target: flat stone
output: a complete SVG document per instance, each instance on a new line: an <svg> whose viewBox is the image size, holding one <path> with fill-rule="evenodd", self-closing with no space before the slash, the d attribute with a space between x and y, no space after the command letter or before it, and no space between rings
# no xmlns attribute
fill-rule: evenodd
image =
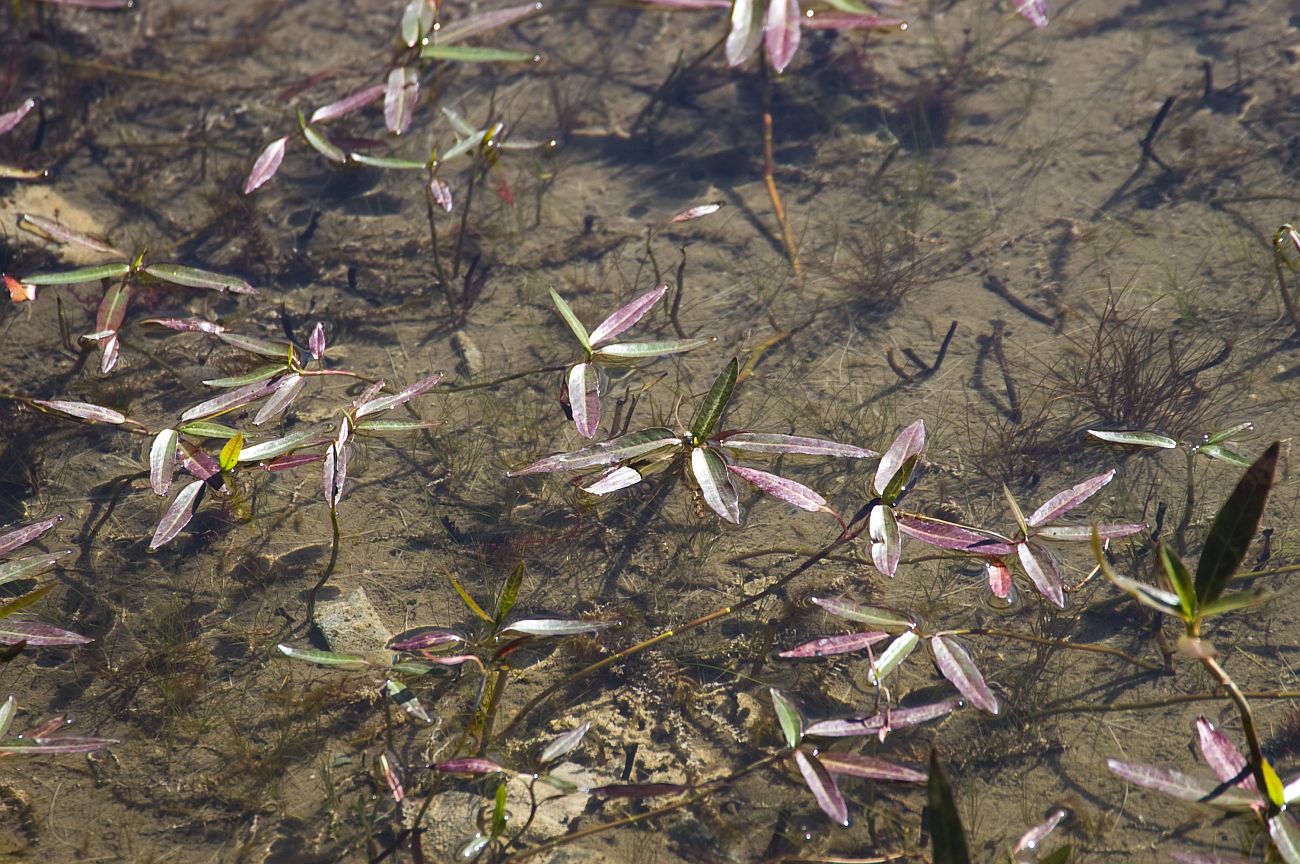
<svg viewBox="0 0 1300 864"><path fill-rule="evenodd" d="M331 652L366 655L382 654L385 646L393 635L385 625L363 588L358 588L340 599L320 602L316 605L314 623L325 639Z"/></svg>

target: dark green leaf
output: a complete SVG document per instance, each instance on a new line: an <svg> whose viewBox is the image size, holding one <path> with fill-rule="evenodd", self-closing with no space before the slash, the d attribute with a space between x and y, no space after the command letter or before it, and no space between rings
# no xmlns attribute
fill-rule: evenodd
<svg viewBox="0 0 1300 864"><path fill-rule="evenodd" d="M932 749L931 753L928 786L928 801L933 852L933 864L971 864L963 827L951 787L938 760L937 751Z"/></svg>
<svg viewBox="0 0 1300 864"><path fill-rule="evenodd" d="M87 267L55 273L41 274L33 274L20 278L23 283L40 286L48 285L74 284L97 281L106 278L116 278L126 274L131 270L128 263L114 263Z"/></svg>
<svg viewBox="0 0 1300 864"><path fill-rule="evenodd" d="M1196 596L1200 605L1206 605L1218 599L1242 560L1254 535L1270 489L1280 449L1280 442L1274 442L1246 472L1215 518L1200 558L1195 579Z"/></svg>
<svg viewBox="0 0 1300 864"><path fill-rule="evenodd" d="M421 49L421 59L437 59L446 61L469 62L518 62L531 61L536 57L533 53L487 47L430 44Z"/></svg>
<svg viewBox="0 0 1300 864"><path fill-rule="evenodd" d="M802 741L804 723L801 713L796 705L786 696L776 688L770 688L770 694L776 714L786 742L790 748L797 748Z"/></svg>
<svg viewBox="0 0 1300 864"><path fill-rule="evenodd" d="M520 561L508 578L497 605L494 626L498 628L515 604L525 573L525 563Z"/></svg>
<svg viewBox="0 0 1300 864"><path fill-rule="evenodd" d="M702 445L715 430L720 421L737 381L739 368L737 359L733 358L722 372L717 376L704 400L697 410L690 427L692 443L698 446Z"/></svg>
<svg viewBox="0 0 1300 864"><path fill-rule="evenodd" d="M1196 614L1198 606L1192 576L1179 556L1162 542L1158 548L1158 558L1166 581L1178 596L1185 617L1188 621Z"/></svg>

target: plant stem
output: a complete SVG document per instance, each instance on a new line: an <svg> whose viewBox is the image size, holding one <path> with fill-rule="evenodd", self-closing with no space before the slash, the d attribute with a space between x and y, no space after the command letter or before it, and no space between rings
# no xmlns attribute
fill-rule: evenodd
<svg viewBox="0 0 1300 864"><path fill-rule="evenodd" d="M769 72L765 57L760 57L762 100L762 136L764 163L764 180L774 212L780 226L782 240L796 280L802 280L802 268L794 240L780 195L775 182L775 173L773 153L773 122L771 112L771 88Z"/></svg>
<svg viewBox="0 0 1300 864"><path fill-rule="evenodd" d="M332 529L332 537L330 558L318 581L310 590L308 594L306 616L308 629L312 626L317 593L326 585L334 570L337 562L340 544L340 530L337 509L334 505L329 509Z"/></svg>

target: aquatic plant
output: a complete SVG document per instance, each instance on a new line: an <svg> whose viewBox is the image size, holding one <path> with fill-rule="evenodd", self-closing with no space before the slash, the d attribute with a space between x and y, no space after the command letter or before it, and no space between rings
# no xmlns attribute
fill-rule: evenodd
<svg viewBox="0 0 1300 864"><path fill-rule="evenodd" d="M47 596L55 586L50 583L32 587L15 597L7 597L0 600L0 656L0 662L9 662L27 647L55 647L79 645L94 641L88 637L18 614ZM40 553L13 560L1 560L18 549L41 538L65 519L60 515L35 522L0 535L0 585L22 584L39 576L51 569L64 557L71 553L70 549L49 553ZM4 735L5 722L0 722L0 738Z"/></svg>
<svg viewBox="0 0 1300 864"><path fill-rule="evenodd" d="M16 127L37 105L37 100L33 98L27 98L18 107L0 115L0 136L6 135ZM5 163L0 163L0 179L39 179L45 176L45 171L28 169Z"/></svg>
<svg viewBox="0 0 1300 864"><path fill-rule="evenodd" d="M15 736L10 735L17 708L16 698L11 694L0 706L0 758L11 756L31 756L97 752L120 742L114 739L67 734L63 731L69 722L65 716L59 715L45 719Z"/></svg>
<svg viewBox="0 0 1300 864"><path fill-rule="evenodd" d="M734 357L715 380L700 404L686 434L667 427L656 427L629 433L589 447L545 457L506 475L511 477L599 468L605 469L580 488L591 495L604 495L635 485L653 473L679 461L684 467L684 476L711 510L727 521L737 524L741 521L738 494L732 474L753 485L762 492L798 508L812 512L825 512L840 518L821 495L801 483L760 470L735 464L731 458L738 453L789 454L858 458L867 458L878 455L871 450L827 440L790 435L718 429L738 379L739 363Z"/></svg>

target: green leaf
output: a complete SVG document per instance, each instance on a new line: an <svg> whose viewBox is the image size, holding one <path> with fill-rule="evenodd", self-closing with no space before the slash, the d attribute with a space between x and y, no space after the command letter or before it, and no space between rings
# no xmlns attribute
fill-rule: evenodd
<svg viewBox="0 0 1300 864"><path fill-rule="evenodd" d="M419 170L427 167L428 163L393 157L382 157L353 152L348 154L350 160L356 163L370 167L392 170Z"/></svg>
<svg viewBox="0 0 1300 864"><path fill-rule="evenodd" d="M1251 464L1249 459L1220 444L1205 444L1197 448L1196 452L1207 457L1239 467L1248 468Z"/></svg>
<svg viewBox="0 0 1300 864"><path fill-rule="evenodd" d="M525 574L525 563L521 560L516 566L510 575L498 601L494 624L494 628L499 628L502 622L514 606Z"/></svg>
<svg viewBox="0 0 1300 864"><path fill-rule="evenodd" d="M1201 607L1199 611L1202 618L1206 618L1216 615L1260 605L1273 598L1274 594L1262 590L1257 591L1245 591L1226 593L1216 600Z"/></svg>
<svg viewBox="0 0 1300 864"><path fill-rule="evenodd" d="M155 278L183 286L241 294L257 294L256 290L246 281L237 277L172 263L158 263L145 266L143 272Z"/></svg>
<svg viewBox="0 0 1300 864"><path fill-rule="evenodd" d="M770 694L776 714L788 747L797 748L802 741L803 733L803 718L797 706L777 688L770 688Z"/></svg>
<svg viewBox="0 0 1300 864"><path fill-rule="evenodd" d="M1251 422L1242 422L1208 435L1205 440L1204 445L1212 445L1224 443L1237 434L1244 431L1250 431L1254 429L1254 424Z"/></svg>
<svg viewBox="0 0 1300 864"><path fill-rule="evenodd" d="M570 306L554 289L550 287L549 292L554 304L564 320L579 341L584 351L590 355L591 345L588 332L584 326L578 319Z"/></svg>
<svg viewBox="0 0 1300 864"><path fill-rule="evenodd" d="M361 420L354 427L355 432L362 434L382 435L383 434L415 431L437 427L442 421L374 420Z"/></svg>
<svg viewBox="0 0 1300 864"><path fill-rule="evenodd" d="M16 711L16 701L14 696L10 695L0 707L0 738L6 737Z"/></svg>
<svg viewBox="0 0 1300 864"><path fill-rule="evenodd" d="M714 342L714 337L646 342L618 343L603 346L594 352L593 357L611 363L615 363L685 352Z"/></svg>
<svg viewBox="0 0 1300 864"><path fill-rule="evenodd" d="M312 649L302 649L279 643L278 649L288 657L324 666L353 670L363 669L369 666L369 662L364 658L359 656Z"/></svg>
<svg viewBox="0 0 1300 864"><path fill-rule="evenodd" d="M1280 450L1280 442L1274 442L1256 462L1248 469L1218 513L1208 535L1198 563L1195 581L1197 599L1201 605L1206 605L1218 599L1241 562L1254 535L1273 481L1273 477Z"/></svg>
<svg viewBox="0 0 1300 864"><path fill-rule="evenodd" d="M1262 759L1260 766L1265 782L1267 798L1275 807L1280 808L1285 807L1285 800L1284 785L1274 769L1267 759Z"/></svg>
<svg viewBox="0 0 1300 864"><path fill-rule="evenodd" d="M950 784L939 762L936 750L932 749L931 753L927 788L933 856L933 864L971 864L964 830Z"/></svg>
<svg viewBox="0 0 1300 864"><path fill-rule="evenodd" d="M1095 558L1103 576L1144 605L1166 614L1185 620L1180 598L1176 594L1121 576L1115 572L1106 558L1099 533L1094 526L1092 537L1092 545Z"/></svg>
<svg viewBox="0 0 1300 864"><path fill-rule="evenodd" d="M1018 525L1021 537L1026 539L1029 535L1029 530L1027 522L1023 512L1008 486L1004 482L1003 487L1004 496Z"/></svg>
<svg viewBox="0 0 1300 864"><path fill-rule="evenodd" d="M51 285L74 284L97 281L106 278L116 278L126 275L130 270L130 265L124 262L113 263L80 268L69 271L45 274L37 274L21 277L20 282L38 286Z"/></svg>
<svg viewBox="0 0 1300 864"><path fill-rule="evenodd" d="M737 381L739 368L738 360L734 357L722 372L717 376L704 400L699 406L690 426L692 442L695 446L700 446L712 435L720 421Z"/></svg>
<svg viewBox="0 0 1300 864"><path fill-rule="evenodd" d="M327 159L338 164L344 164L347 160L347 155L327 138L325 134L313 126L303 123L301 128L305 139L310 146Z"/></svg>
<svg viewBox="0 0 1300 864"><path fill-rule="evenodd" d="M220 451L218 462L220 468L224 473L233 470L240 460L240 454L243 447L243 434L238 432L227 441Z"/></svg>
<svg viewBox="0 0 1300 864"><path fill-rule="evenodd" d="M491 836L496 839L503 835L506 827L507 817L506 809L507 799L507 783L503 781L498 784L495 792L491 826Z"/></svg>
<svg viewBox="0 0 1300 864"><path fill-rule="evenodd" d="M1158 547L1158 558L1168 585L1172 588L1177 595L1186 621L1196 617L1198 605L1192 576L1179 556L1162 541Z"/></svg>
<svg viewBox="0 0 1300 864"><path fill-rule="evenodd" d="M496 48L438 44L430 44L421 49L421 58L460 62L532 62L536 56L532 53Z"/></svg>
<svg viewBox="0 0 1300 864"><path fill-rule="evenodd" d="M452 574L448 572L447 577L455 591L469 610L478 617L487 622L495 625L494 619L486 613L468 593L457 578Z"/></svg>
<svg viewBox="0 0 1300 864"><path fill-rule="evenodd" d="M1128 445L1155 447L1163 449L1172 449L1177 447L1177 442L1171 438L1153 433L1140 431L1125 431L1093 430L1089 429L1087 435L1106 442Z"/></svg>
<svg viewBox="0 0 1300 864"><path fill-rule="evenodd" d="M231 388L243 386L267 379L284 370L286 366L282 364L268 364L241 375L214 379L203 380L204 385L216 388Z"/></svg>
<svg viewBox="0 0 1300 864"><path fill-rule="evenodd" d="M183 424L177 428L179 432L197 437L227 439L232 438L240 432L236 429L229 426L211 421L199 420Z"/></svg>

